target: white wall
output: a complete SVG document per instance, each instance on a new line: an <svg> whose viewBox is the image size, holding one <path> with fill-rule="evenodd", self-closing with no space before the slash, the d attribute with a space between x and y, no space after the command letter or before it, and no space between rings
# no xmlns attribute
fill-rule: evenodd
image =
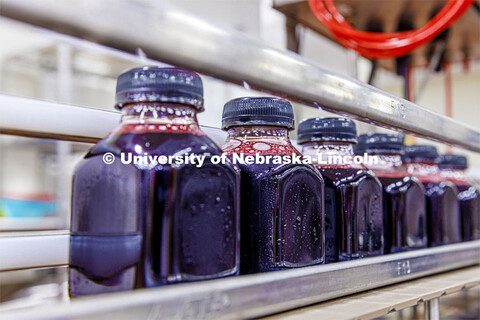
<svg viewBox="0 0 480 320"><path fill-rule="evenodd" d="M480 127L480 62L472 62L468 70L464 70L462 64L455 64L451 66L452 78L452 117L478 130ZM445 73L434 73L428 82L424 90L418 98L416 103L440 114L445 114L446 110L445 87ZM396 79L387 83L383 81L377 81L375 84L381 89L399 96L403 96L403 80L398 77ZM472 152L459 148L453 148L453 152L467 155L472 166L480 167L480 154ZM417 91L425 75L425 71L422 67L414 71L413 77ZM445 144L433 142L429 140L417 138L416 143L424 143L436 145L442 153L446 151ZM382 80L387 76L383 75ZM390 75L392 79L395 77Z"/></svg>

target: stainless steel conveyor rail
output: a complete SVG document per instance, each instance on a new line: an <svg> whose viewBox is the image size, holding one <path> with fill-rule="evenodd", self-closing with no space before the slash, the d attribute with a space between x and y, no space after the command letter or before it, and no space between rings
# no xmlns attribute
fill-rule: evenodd
<svg viewBox="0 0 480 320"><path fill-rule="evenodd" d="M70 105L0 94L0 134L8 134L29 137L60 140L90 143L95 143L107 135L119 124L121 117L120 112ZM226 133L220 129L201 125L202 130L207 134L219 145L223 144L226 137Z"/></svg>
<svg viewBox="0 0 480 320"><path fill-rule="evenodd" d="M0 95L0 134L7 134L31 137L92 143L96 142L110 133L120 121L121 113L96 109L37 100L6 95Z"/></svg>
<svg viewBox="0 0 480 320"><path fill-rule="evenodd" d="M313 107L320 107L326 110L349 115L363 121L372 122L384 127L395 128L424 137L463 147L480 153L480 132L455 120L433 112L416 104L397 97L349 77L327 70L296 54L271 48L235 31L226 31L167 7L150 7L133 2L124 2L120 5L112 0L68 2L56 2L53 6L50 0L0 0L0 15L79 37L96 41L107 46L131 52L140 48L152 59L187 68L231 82L246 85L253 88L277 94Z"/></svg>
<svg viewBox="0 0 480 320"><path fill-rule="evenodd" d="M441 272L477 264L480 262L480 240L364 259L359 260L280 271L190 283L125 292L106 294L74 299L68 304L62 303L50 304L35 308L2 313L2 319L87 319L90 315L96 318L127 319L235 319L255 318L296 308L347 295Z"/></svg>
<svg viewBox="0 0 480 320"><path fill-rule="evenodd" d="M69 250L69 242L70 236L68 230L56 230L54 231L39 231L17 232L0 232L0 271L6 271L39 268L65 266L68 264Z"/></svg>

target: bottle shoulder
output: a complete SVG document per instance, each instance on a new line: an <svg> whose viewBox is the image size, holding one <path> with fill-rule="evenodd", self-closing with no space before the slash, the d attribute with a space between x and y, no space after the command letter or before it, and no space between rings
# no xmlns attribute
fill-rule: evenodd
<svg viewBox="0 0 480 320"><path fill-rule="evenodd" d="M267 164L263 163L264 164L253 163L255 164L238 164L243 176L249 179L258 181L262 180L281 179L287 175L293 173L297 175L301 175L302 177L309 176L313 178L323 185L324 181L322 174L313 166L308 164L294 164L290 163L276 164L271 163Z"/></svg>
<svg viewBox="0 0 480 320"><path fill-rule="evenodd" d="M320 172L325 180L336 185L342 185L353 184L357 185L366 181L372 181L379 186L382 186L379 180L376 176L374 172L368 169L364 168L340 167L316 167Z"/></svg>
<svg viewBox="0 0 480 320"><path fill-rule="evenodd" d="M422 197L425 191L422 183L415 177L409 175L401 177L378 177L383 186L385 191L388 193L397 194L417 194Z"/></svg>
<svg viewBox="0 0 480 320"><path fill-rule="evenodd" d="M459 192L458 199L461 201L471 201L471 200L479 202L479 207L480 205L480 194L478 190L478 189L473 186L468 187L470 188L460 190L459 188Z"/></svg>
<svg viewBox="0 0 480 320"><path fill-rule="evenodd" d="M435 181L431 182L422 182L425 188L427 196L436 195L444 196L447 195L458 195L459 192L457 187L452 182L448 181Z"/></svg>
<svg viewBox="0 0 480 320"><path fill-rule="evenodd" d="M377 165L375 166L368 166L368 169L372 170L379 179L384 178L396 178L401 179L407 176L411 176L408 172L406 167L402 165L399 166L395 165Z"/></svg>

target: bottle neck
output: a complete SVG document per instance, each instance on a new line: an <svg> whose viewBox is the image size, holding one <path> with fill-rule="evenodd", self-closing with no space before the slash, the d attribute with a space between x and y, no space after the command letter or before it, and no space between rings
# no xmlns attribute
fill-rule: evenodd
<svg viewBox="0 0 480 320"><path fill-rule="evenodd" d="M184 124L198 123L197 118L197 112L192 106L177 104L155 103L139 103L137 104L128 104L122 108L122 124L136 123L134 124L143 123L161 123Z"/></svg>
<svg viewBox="0 0 480 320"><path fill-rule="evenodd" d="M465 174L466 169L460 168L448 168L442 167L441 170L443 171L452 173L457 174Z"/></svg>
<svg viewBox="0 0 480 320"><path fill-rule="evenodd" d="M423 160L417 161L419 160L409 161L407 159L406 163L407 169L409 174L419 177L422 182L428 181L432 181L441 180L439 175L440 171L438 166L436 162L432 160Z"/></svg>
<svg viewBox="0 0 480 320"><path fill-rule="evenodd" d="M227 132L228 136L227 139L227 143L230 139L234 139L244 141L258 141L274 143L278 144L291 145L291 141L290 141L287 128L275 126L239 126L230 128Z"/></svg>
<svg viewBox="0 0 480 320"><path fill-rule="evenodd" d="M197 119L197 111L193 106L171 103L134 103L126 105L122 108L121 131L132 131L138 133L145 131L160 132L190 133L198 135L202 135Z"/></svg>
<svg viewBox="0 0 480 320"><path fill-rule="evenodd" d="M365 166L351 161L354 158L353 143L347 142L309 142L302 145L302 155L311 157L313 164L322 167L331 167L361 169L365 169Z"/></svg>
<svg viewBox="0 0 480 320"><path fill-rule="evenodd" d="M383 152L381 153L366 153L370 156L373 156L377 158L377 161L366 165L369 169L373 170L377 175L379 177L404 177L407 173L407 171L403 164L402 157L400 154ZM364 154L360 154L361 157Z"/></svg>
<svg viewBox="0 0 480 320"><path fill-rule="evenodd" d="M406 162L404 163L408 164L417 165L427 167L434 167L438 169L438 164L433 160L408 160L408 159L404 161Z"/></svg>
<svg viewBox="0 0 480 320"><path fill-rule="evenodd" d="M372 153L369 155L377 156L379 160L379 165L382 166L397 167L401 167L403 164L402 157L400 154L390 153Z"/></svg>
<svg viewBox="0 0 480 320"><path fill-rule="evenodd" d="M462 183L466 184L468 180L467 175L466 177L465 169L459 168L441 168L440 171L442 176L451 181L457 184L462 184Z"/></svg>
<svg viewBox="0 0 480 320"><path fill-rule="evenodd" d="M289 137L287 128L278 126L238 126L229 128L227 132L228 136L226 142L222 148L226 153L242 153L277 154L299 154L292 144Z"/></svg>
<svg viewBox="0 0 480 320"><path fill-rule="evenodd" d="M319 154L322 154L322 156L334 155L347 156L354 156L353 148L353 144L345 142L308 142L302 145L302 153L307 156L311 156L314 157Z"/></svg>

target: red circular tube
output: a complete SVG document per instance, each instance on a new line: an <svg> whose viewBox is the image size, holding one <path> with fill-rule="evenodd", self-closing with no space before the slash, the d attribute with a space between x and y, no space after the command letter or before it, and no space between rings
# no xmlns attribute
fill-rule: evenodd
<svg viewBox="0 0 480 320"><path fill-rule="evenodd" d="M310 7L316 18L329 28L336 38L338 42L346 47L354 50L366 57L375 59L380 58L384 58L397 57L406 55L419 46L433 39L441 32L463 15L474 2L474 0L449 0L441 10L426 24L417 30L391 33L384 33L360 31L352 27L344 18L337 9L333 0L308 0Z"/></svg>

